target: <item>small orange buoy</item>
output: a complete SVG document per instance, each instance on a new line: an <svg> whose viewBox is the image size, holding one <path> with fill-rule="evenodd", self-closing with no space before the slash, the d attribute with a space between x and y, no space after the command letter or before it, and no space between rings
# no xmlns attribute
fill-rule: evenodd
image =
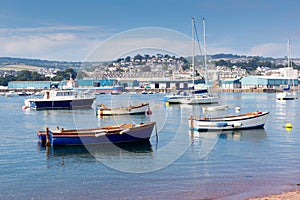
<svg viewBox="0 0 300 200"><path fill-rule="evenodd" d="M151 115L152 113L152 112L149 107L148 110L146 112L147 115Z"/></svg>
<svg viewBox="0 0 300 200"><path fill-rule="evenodd" d="M26 104L25 106L24 104L22 107L22 110L26 110L27 108Z"/></svg>

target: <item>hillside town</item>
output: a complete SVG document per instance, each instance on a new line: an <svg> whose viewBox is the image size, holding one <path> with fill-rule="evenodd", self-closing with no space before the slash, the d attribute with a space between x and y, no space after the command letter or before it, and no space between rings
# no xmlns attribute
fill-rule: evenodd
<svg viewBox="0 0 300 200"><path fill-rule="evenodd" d="M296 89L298 85L299 72L298 67L300 63L299 59L294 59L291 66L287 67L287 59L266 59L254 57L236 56L230 58L226 58L215 56L211 56L205 68L203 62L203 57L197 55L195 65L196 66L192 66L190 57L186 58L166 54L144 55L137 54L131 57L129 56L105 63L82 63L80 67L76 69L76 75L68 87L88 87L101 86L101 80L117 80L112 82L112 84L117 83L123 85L125 89L140 88L147 87L153 89L186 89L195 84L195 79L198 84L207 84L214 88L223 89L227 91L230 89L265 89L274 90L282 88L289 84L290 79ZM36 72L41 76L45 77L49 82L56 77L58 73L62 71L62 67L50 67L46 68L42 67L38 68ZM2 88L13 89L21 89L32 88L30 82L26 83L27 80L17 80L1 86ZM12 70L0 70L0 78L16 76L19 72ZM49 87L49 84L43 85L42 83L39 87L45 88ZM62 81L68 82L69 77L64 77ZM80 84L89 80L89 84ZM208 77L205 83L205 73ZM23 84L16 84L21 81ZM33 82L38 80L29 80Z"/></svg>

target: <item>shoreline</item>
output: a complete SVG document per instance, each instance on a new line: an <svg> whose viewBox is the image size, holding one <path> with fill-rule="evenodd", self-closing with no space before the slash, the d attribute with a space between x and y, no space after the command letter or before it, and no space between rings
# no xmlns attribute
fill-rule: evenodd
<svg viewBox="0 0 300 200"><path fill-rule="evenodd" d="M246 199L249 200L299 200L300 198L300 189L294 189L294 190L283 192L279 194L271 194L266 196L260 197L253 197Z"/></svg>
<svg viewBox="0 0 300 200"><path fill-rule="evenodd" d="M209 89L209 92L212 93L274 93L282 91L283 90L275 89L263 89L259 88L255 89L254 88L248 89L244 89L240 88L228 89L217 88L213 89ZM182 91L184 90L178 90L169 88L167 89L151 88L153 89L137 88L128 88L123 91L128 92L135 92L140 93L145 90L155 92L164 92L166 93L171 92L175 92ZM39 92L44 90L46 89L37 88L33 89L23 88L0 88L0 92L7 92L11 91L18 92L35 92L39 91ZM296 92L300 92L300 90L295 90ZM84 89L91 89L89 88L81 88ZM186 90L184 91L188 91L190 90Z"/></svg>

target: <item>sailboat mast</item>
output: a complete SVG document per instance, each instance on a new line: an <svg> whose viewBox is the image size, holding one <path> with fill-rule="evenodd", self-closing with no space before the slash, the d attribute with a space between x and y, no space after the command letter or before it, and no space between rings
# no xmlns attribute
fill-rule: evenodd
<svg viewBox="0 0 300 200"><path fill-rule="evenodd" d="M192 78L193 88L195 83L194 77L195 73L195 57L194 59L195 55L195 46L194 42L195 44L194 40L195 38L194 34L195 30L194 31L195 27L195 19L193 16L192 21Z"/></svg>
<svg viewBox="0 0 300 200"><path fill-rule="evenodd" d="M294 89L294 76L292 63L291 58L291 52L290 41L290 37L288 37L288 77L289 75L288 80L289 80L288 84L290 84L290 82L292 82L292 86Z"/></svg>
<svg viewBox="0 0 300 200"><path fill-rule="evenodd" d="M204 39L203 37L204 49L204 62L205 78L205 84L208 88L208 84L207 79L208 79L207 74L207 59L206 44L206 31L205 22L205 18L202 19L203 25L203 33L204 31L203 35Z"/></svg>
<svg viewBox="0 0 300 200"><path fill-rule="evenodd" d="M287 60L288 58L287 63L288 61L287 66L287 70L288 82L289 87L291 83L291 78L294 78L292 77L291 77L291 73L292 69L290 69L291 67L291 57L290 42L290 37L288 37L288 42L287 46L288 50L287 48L288 55ZM292 82L293 84L293 81Z"/></svg>
<svg viewBox="0 0 300 200"><path fill-rule="evenodd" d="M289 49L287 49L288 55L288 59L287 57L288 60L288 65L287 66L289 69L290 65L290 58L291 54L290 49L290 39L288 36L288 44L287 48Z"/></svg>

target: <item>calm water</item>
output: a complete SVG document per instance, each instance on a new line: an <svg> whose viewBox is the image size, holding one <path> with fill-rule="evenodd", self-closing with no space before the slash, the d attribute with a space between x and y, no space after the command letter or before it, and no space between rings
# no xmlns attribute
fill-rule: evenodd
<svg viewBox="0 0 300 200"><path fill-rule="evenodd" d="M110 106L134 104L149 101L154 115L148 116L112 117L100 118L96 117L94 109L74 110L51 110L47 111L21 110L25 97L7 98L0 96L0 145L1 149L0 154L0 199L142 199L200 199L204 198L219 199L242 199L297 188L296 184L300 182L300 125L297 115L300 109L299 100L293 101L275 101L275 94L220 94L222 104L230 105L226 113L217 114L234 114L236 105L241 108L241 113L259 110L267 110L271 112L264 129L224 132L220 134L189 132L187 120L190 115L202 115L200 106L176 105L164 106L161 102L163 95L159 94L151 95L122 95L118 96L102 95L97 96L97 103L103 103ZM110 124L129 122L139 123L150 120L157 121L158 138L157 142L154 129L150 142L132 146L124 145L111 147L103 146L98 147L50 148L40 147L37 142L36 131L50 127L79 128L100 126ZM293 123L293 129L288 131L284 127L287 122Z"/></svg>

